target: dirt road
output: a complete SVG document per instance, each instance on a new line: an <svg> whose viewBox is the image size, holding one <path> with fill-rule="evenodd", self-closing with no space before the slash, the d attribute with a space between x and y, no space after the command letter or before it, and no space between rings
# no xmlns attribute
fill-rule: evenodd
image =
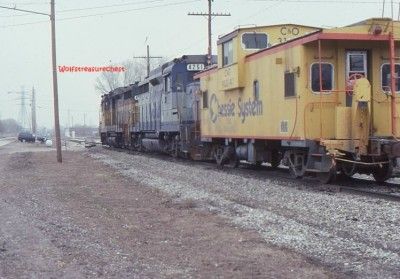
<svg viewBox="0 0 400 279"><path fill-rule="evenodd" d="M124 176L112 168L90 157L87 152L64 152L64 164L55 164L55 152L34 152L46 150L39 146L15 143L0 147L0 278L221 278L322 278L345 277L343 273L337 270L333 272L320 263L312 261L307 257L267 243L256 230L243 228L234 224L216 212L202 210L197 200L182 199L148 185L148 181Z"/></svg>

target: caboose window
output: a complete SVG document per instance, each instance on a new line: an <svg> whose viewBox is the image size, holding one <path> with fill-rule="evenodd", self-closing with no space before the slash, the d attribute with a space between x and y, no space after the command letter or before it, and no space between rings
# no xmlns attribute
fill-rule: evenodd
<svg viewBox="0 0 400 279"><path fill-rule="evenodd" d="M257 33L253 32L255 33L244 33L242 36L242 45L244 49L262 49L267 48L268 44L268 38L267 34L263 33Z"/></svg>
<svg viewBox="0 0 400 279"><path fill-rule="evenodd" d="M224 43L223 44L223 66L229 65L233 63L233 41L231 40Z"/></svg>
<svg viewBox="0 0 400 279"><path fill-rule="evenodd" d="M391 88L390 79L390 64L388 63L386 63L382 65L381 70L381 84L382 90L386 92L390 92L391 91L390 86ZM395 64L395 68L396 86L396 92L400 92L400 81L399 77L400 71L400 64Z"/></svg>
<svg viewBox="0 0 400 279"><path fill-rule="evenodd" d="M322 83L322 90L332 90L333 88L333 65L329 63L321 63ZM311 66L311 83L312 91L315 92L320 92L320 78L319 63L313 63Z"/></svg>
<svg viewBox="0 0 400 279"><path fill-rule="evenodd" d="M254 97L255 99L259 99L259 81L257 80L256 79L253 83L253 91Z"/></svg>
<svg viewBox="0 0 400 279"><path fill-rule="evenodd" d="M292 97L296 95L295 88L295 73L289 72L285 72L284 77L284 96L287 97Z"/></svg>

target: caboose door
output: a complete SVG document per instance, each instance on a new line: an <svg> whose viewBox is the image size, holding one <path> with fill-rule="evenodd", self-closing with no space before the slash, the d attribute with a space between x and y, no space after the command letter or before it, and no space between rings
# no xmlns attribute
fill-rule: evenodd
<svg viewBox="0 0 400 279"><path fill-rule="evenodd" d="M363 77L367 78L367 64L367 51L347 51L346 54L346 81L350 82L355 79L357 79ZM350 107L352 103L352 95L350 94L346 94L346 107Z"/></svg>

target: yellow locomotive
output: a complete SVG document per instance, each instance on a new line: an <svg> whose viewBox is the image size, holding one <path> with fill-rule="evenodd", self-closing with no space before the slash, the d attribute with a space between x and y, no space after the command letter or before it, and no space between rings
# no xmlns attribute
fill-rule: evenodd
<svg viewBox="0 0 400 279"><path fill-rule="evenodd" d="M231 163L236 165L241 159L257 164L267 162L276 167L283 160L293 176L299 178L306 174L314 173L324 182L332 182L340 172L349 177L355 173L372 174L377 181L382 182L395 175L400 165L399 118L400 107L397 96L400 92L398 77L400 71L399 52L400 22L382 18L373 18L341 28L325 29L296 25L280 25L238 29L218 39L218 64L197 74L200 81L200 125L202 146L207 146L220 165Z"/></svg>

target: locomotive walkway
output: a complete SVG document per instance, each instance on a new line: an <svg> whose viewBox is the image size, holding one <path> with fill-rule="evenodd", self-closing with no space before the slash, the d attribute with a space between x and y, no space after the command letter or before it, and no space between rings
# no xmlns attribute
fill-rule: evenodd
<svg viewBox="0 0 400 279"><path fill-rule="evenodd" d="M201 209L198 199L183 199L150 186L153 178L166 185L172 182L169 178L162 180L158 174L146 179L135 179L127 178L90 156L107 156L102 150L65 152L63 165L56 164L54 151L47 152L39 145L13 143L0 147L0 278L267 278L323 278L346 277L340 270L330 270L322 264L309 259L308 255L302 255L267 243L257 231L230 223L228 218L219 215L217 211L210 212ZM112 156L134 159L129 154L111 153ZM174 163L177 169L182 167ZM149 170L155 166L149 164Z"/></svg>

